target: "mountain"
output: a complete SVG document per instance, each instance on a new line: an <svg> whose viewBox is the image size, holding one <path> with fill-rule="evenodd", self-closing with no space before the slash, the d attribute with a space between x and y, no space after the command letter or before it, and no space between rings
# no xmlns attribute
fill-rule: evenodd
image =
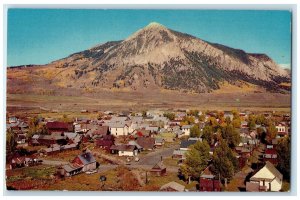
<svg viewBox="0 0 300 200"><path fill-rule="evenodd" d="M101 90L109 90L122 89L128 91L152 91L165 89L170 90L177 90L186 92L205 93L220 89L225 83L239 87L250 85L274 92L288 92L287 87L281 87L282 83L290 83L290 72L279 67L271 58L264 54L254 54L222 45L208 42L187 34L171 30L160 24L153 22L124 40L120 41L111 41L81 52L75 53L67 57L42 66L30 66L10 67L7 72L9 93L20 93L24 92L41 93L55 93L77 91L95 93Z"/></svg>

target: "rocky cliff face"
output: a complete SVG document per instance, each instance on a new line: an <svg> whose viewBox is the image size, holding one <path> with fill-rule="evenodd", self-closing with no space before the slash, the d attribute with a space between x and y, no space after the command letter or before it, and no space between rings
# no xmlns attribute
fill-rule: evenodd
<svg viewBox="0 0 300 200"><path fill-rule="evenodd" d="M290 82L290 73L280 67L271 59L267 55L261 54L251 54L247 53L242 50L235 49L218 44L210 43L189 35L171 30L157 23L150 23L149 25L138 31L128 38L122 41L108 42L104 44L96 46L88 50L73 54L66 58L55 61L45 66L15 69L8 69L8 82L13 81L12 85L16 86L24 84L30 87L34 87L38 82L42 82L45 88L88 88L94 91L105 88L109 89L116 88L124 88L129 90L165 89L189 91L200 93L203 92L210 92L219 88L222 83L227 82L234 85L239 84L250 83L275 92L286 90L280 87L280 83L285 82ZM27 82L19 77L11 74L17 70L30 71L31 76Z"/></svg>

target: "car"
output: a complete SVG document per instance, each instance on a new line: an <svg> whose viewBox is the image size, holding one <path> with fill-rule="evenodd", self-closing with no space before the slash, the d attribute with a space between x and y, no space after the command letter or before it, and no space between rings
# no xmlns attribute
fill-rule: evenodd
<svg viewBox="0 0 300 200"><path fill-rule="evenodd" d="M84 173L88 174L92 174L97 173L97 170L91 170Z"/></svg>

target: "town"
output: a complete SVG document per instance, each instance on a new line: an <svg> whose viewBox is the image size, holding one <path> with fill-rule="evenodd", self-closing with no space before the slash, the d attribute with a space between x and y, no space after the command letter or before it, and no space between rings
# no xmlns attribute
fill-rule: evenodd
<svg viewBox="0 0 300 200"><path fill-rule="evenodd" d="M6 184L8 190L112 191L165 191L194 192L245 191L249 192L290 191L290 157L291 151L290 142L291 134L290 113L278 111L263 112L242 110L219 111L190 109L155 110L134 111L97 111L81 110L76 114L59 112L47 113L7 112L6 161Z"/></svg>

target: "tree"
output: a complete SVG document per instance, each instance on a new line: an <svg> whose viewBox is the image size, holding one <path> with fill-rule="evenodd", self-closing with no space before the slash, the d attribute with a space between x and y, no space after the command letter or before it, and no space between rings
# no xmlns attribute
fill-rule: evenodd
<svg viewBox="0 0 300 200"><path fill-rule="evenodd" d="M203 122L205 119L205 115L203 114L199 116L199 121Z"/></svg>
<svg viewBox="0 0 300 200"><path fill-rule="evenodd" d="M190 110L188 114L196 117L199 115L199 110Z"/></svg>
<svg viewBox="0 0 300 200"><path fill-rule="evenodd" d="M269 125L267 128L266 138L267 142L271 143L273 139L275 139L277 134L277 130L275 126L276 125L271 124L273 125Z"/></svg>
<svg viewBox="0 0 300 200"><path fill-rule="evenodd" d="M190 149L186 154L186 159L184 163L180 168L181 173L184 177L186 180L190 180L190 178L197 179L199 178L202 171L207 167L209 158L209 152L210 148L207 142L205 141L201 142L199 141L192 145Z"/></svg>
<svg viewBox="0 0 300 200"><path fill-rule="evenodd" d="M8 129L6 133L6 146L7 154L8 154L12 153L15 149L16 145L15 138L15 136L12 130L10 129Z"/></svg>
<svg viewBox="0 0 300 200"><path fill-rule="evenodd" d="M219 126L219 124L215 117L209 117L208 120L209 124L214 128L215 128Z"/></svg>
<svg viewBox="0 0 300 200"><path fill-rule="evenodd" d="M248 123L248 125L250 129L250 130L254 130L256 126L255 120L250 120Z"/></svg>
<svg viewBox="0 0 300 200"><path fill-rule="evenodd" d="M241 122L240 118L235 118L234 120L233 118L232 124L234 128L240 128L241 126Z"/></svg>
<svg viewBox="0 0 300 200"><path fill-rule="evenodd" d="M238 163L238 161L234 153L228 146L225 140L220 140L220 145L215 148L212 158L212 169L213 173L218 177L219 175L221 179L230 179L239 168Z"/></svg>
<svg viewBox="0 0 300 200"><path fill-rule="evenodd" d="M175 114L173 113L164 113L163 116L168 118L170 120L174 120L175 118Z"/></svg>
<svg viewBox="0 0 300 200"><path fill-rule="evenodd" d="M212 126L208 125L206 125L203 129L202 138L205 140L209 143L212 141L213 137L213 130Z"/></svg>
<svg viewBox="0 0 300 200"><path fill-rule="evenodd" d="M184 117L182 122L186 124L186 123L189 124L193 124L195 122L195 118L192 116L186 116Z"/></svg>
<svg viewBox="0 0 300 200"><path fill-rule="evenodd" d="M278 155L278 167L283 174L284 174L285 178L289 179L290 178L291 160L291 147L290 136L285 136L278 141L278 146L277 144L276 148Z"/></svg>
<svg viewBox="0 0 300 200"><path fill-rule="evenodd" d="M238 131L230 124L228 126L228 124L224 127L222 127L221 134L222 134L222 138L226 140L227 144L231 147L233 147L237 146L240 142L240 136Z"/></svg>
<svg viewBox="0 0 300 200"><path fill-rule="evenodd" d="M200 137L200 130L198 125L195 125L191 127L190 134L191 137Z"/></svg>

